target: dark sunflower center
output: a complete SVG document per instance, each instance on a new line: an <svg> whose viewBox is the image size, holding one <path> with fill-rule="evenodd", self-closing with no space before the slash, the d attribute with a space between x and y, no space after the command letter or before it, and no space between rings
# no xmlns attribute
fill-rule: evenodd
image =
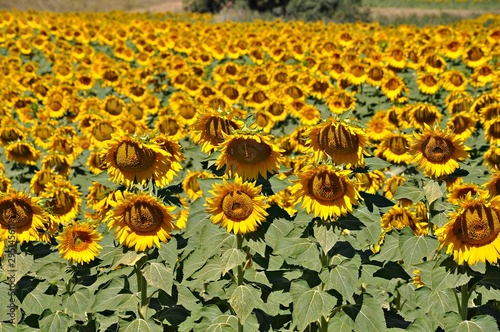
<svg viewBox="0 0 500 332"><path fill-rule="evenodd" d="M80 252L86 250L92 241L90 234L88 232L78 231L74 231L70 236L70 241L72 240L72 243L70 242L70 248L74 251Z"/></svg>
<svg viewBox="0 0 500 332"><path fill-rule="evenodd" d="M275 116L279 116L280 115L284 112L285 108L285 105L281 103L273 102L268 109L269 112Z"/></svg>
<svg viewBox="0 0 500 332"><path fill-rule="evenodd" d="M373 67L375 68L371 68L368 72L368 76L373 80L376 81L380 81L384 76L384 72L381 68L377 67Z"/></svg>
<svg viewBox="0 0 500 332"><path fill-rule="evenodd" d="M457 198L463 199L464 198L465 198L468 193L471 193L472 197L473 196L477 194L477 191L473 188L469 187L465 187L457 190L455 194Z"/></svg>
<svg viewBox="0 0 500 332"><path fill-rule="evenodd" d="M116 151L114 156L115 162L117 166L121 171L132 172L138 172L148 170L152 166L156 159L156 155L155 152L147 148L141 148L138 143L134 142L124 141L119 146Z"/></svg>
<svg viewBox="0 0 500 332"><path fill-rule="evenodd" d="M188 182L189 188L195 192L198 192L200 189L199 183L195 177L191 177L189 181Z"/></svg>
<svg viewBox="0 0 500 332"><path fill-rule="evenodd" d="M464 132L468 127L468 121L462 116L457 116L452 120L453 124L453 127L455 134L459 134Z"/></svg>
<svg viewBox="0 0 500 332"><path fill-rule="evenodd" d="M359 140L357 135L355 133L351 133L347 128L343 126L339 126L336 128L332 126L328 126L319 133L318 138L318 144L326 153L330 155L337 154L346 155L356 153L358 149Z"/></svg>
<svg viewBox="0 0 500 332"><path fill-rule="evenodd" d="M237 127L235 124L226 119L221 118L217 117L211 117L207 122L205 128L205 132L209 137L211 141L218 144L223 142L224 138L223 134L229 134L231 129L236 129Z"/></svg>
<svg viewBox="0 0 500 332"><path fill-rule="evenodd" d="M49 207L51 208L51 212L55 215L64 215L68 213L74 207L76 202L75 198L71 195L67 193L63 192L58 192L52 200L48 202Z"/></svg>
<svg viewBox="0 0 500 332"><path fill-rule="evenodd" d="M453 226L454 234L462 241L468 244L475 245L484 245L490 243L498 234L500 230L500 223L498 213L490 208L480 204L476 205L467 207L462 214L458 216L456 221Z"/></svg>
<svg viewBox="0 0 500 332"><path fill-rule="evenodd" d="M161 226L164 217L162 211L159 207L146 202L137 202L125 210L123 215L125 223L134 231L139 233L155 231Z"/></svg>
<svg viewBox="0 0 500 332"><path fill-rule="evenodd" d="M22 227L28 225L32 222L33 216L33 211L30 205L23 200L14 198L15 199L5 200L0 203L0 223L7 228L12 227Z"/></svg>
<svg viewBox="0 0 500 332"><path fill-rule="evenodd" d="M33 157L33 155L31 150L28 145L22 144L17 144L11 151L12 155L16 157L21 157L28 158Z"/></svg>
<svg viewBox="0 0 500 332"><path fill-rule="evenodd" d="M182 105L179 110L179 113L183 118L188 120L193 118L196 114L196 109L193 105L185 104L186 105Z"/></svg>
<svg viewBox="0 0 500 332"><path fill-rule="evenodd" d="M93 134L95 138L99 141L103 141L111 139L111 134L114 130L112 126L108 123L104 122L96 125L93 130Z"/></svg>
<svg viewBox="0 0 500 332"><path fill-rule="evenodd" d="M421 145L421 149L423 154L426 159L432 162L440 163L448 161L452 157L455 150L455 147L451 141L445 138L441 137L437 137L429 136Z"/></svg>
<svg viewBox="0 0 500 332"><path fill-rule="evenodd" d="M243 220L247 218L252 214L253 210L253 202L251 197L247 194L238 190L232 192L228 194L223 198L222 205L222 209L225 215L232 219Z"/></svg>
<svg viewBox="0 0 500 332"><path fill-rule="evenodd" d="M236 138L229 143L227 151L229 156L234 159L241 163L248 164L257 164L268 159L271 156L272 150L270 146L263 142L258 142L252 139Z"/></svg>
<svg viewBox="0 0 500 332"><path fill-rule="evenodd" d="M160 125L159 128L161 133L168 135L175 135L178 131L181 128L175 119L166 118L168 119L163 120Z"/></svg>
<svg viewBox="0 0 500 332"><path fill-rule="evenodd" d="M106 103L105 108L105 110L109 113L113 115L119 115L122 111L123 107L122 106L118 101L118 100L113 99L109 99Z"/></svg>
<svg viewBox="0 0 500 332"><path fill-rule="evenodd" d="M397 155L401 155L406 153L408 150L408 145L406 140L405 138L396 136L389 139L389 148L391 152Z"/></svg>
<svg viewBox="0 0 500 332"><path fill-rule="evenodd" d="M496 121L498 122L494 122L489 128L489 133L495 138L500 138L500 122Z"/></svg>
<svg viewBox="0 0 500 332"><path fill-rule="evenodd" d="M414 116L416 120L420 123L424 123L431 124L436 120L436 114L428 108L426 107L420 107L415 111Z"/></svg>
<svg viewBox="0 0 500 332"><path fill-rule="evenodd" d="M342 197L346 194L347 190L346 184L343 179L335 174L327 172L321 172L315 175L309 182L309 192L313 195L315 199L328 202L334 201Z"/></svg>

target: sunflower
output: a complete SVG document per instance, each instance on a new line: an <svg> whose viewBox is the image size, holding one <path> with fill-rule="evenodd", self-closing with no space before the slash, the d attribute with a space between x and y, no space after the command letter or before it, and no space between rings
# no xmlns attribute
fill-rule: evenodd
<svg viewBox="0 0 500 332"><path fill-rule="evenodd" d="M405 110L402 114L407 115L409 120L410 126L419 129L424 129L426 125L432 126L433 124L438 123L442 117L441 113L436 106L428 103L417 103L415 104L409 104Z"/></svg>
<svg viewBox="0 0 500 332"><path fill-rule="evenodd" d="M374 152L375 155L392 163L400 164L403 163L407 164L411 163L413 156L409 153L409 149L411 144L411 136L407 134L399 133L391 133L386 136L377 147Z"/></svg>
<svg viewBox="0 0 500 332"><path fill-rule="evenodd" d="M484 133L486 141L490 144L494 145L500 143L500 117L496 117L484 122L483 126L484 128Z"/></svg>
<svg viewBox="0 0 500 332"><path fill-rule="evenodd" d="M500 170L500 147L492 144L484 154L484 162L487 167L492 171L496 171Z"/></svg>
<svg viewBox="0 0 500 332"><path fill-rule="evenodd" d="M211 191L208 192L214 196L206 199L205 206L212 222L226 228L228 232L232 232L235 234L246 234L255 231L260 224L265 221L268 214L266 210L269 206L265 201L265 196L260 195L261 191L261 185L255 186L255 182L243 182L242 178L236 175L233 183L224 179L222 184L214 184Z"/></svg>
<svg viewBox="0 0 500 332"><path fill-rule="evenodd" d="M334 219L341 215L345 215L353 211L353 205L357 205L360 197L357 189L358 185L348 178L352 171L348 170L338 171L331 165L310 165L304 167L298 174L299 178L298 182L292 188L292 193L297 199L297 204L302 201L302 208L305 208L307 213L325 220Z"/></svg>
<svg viewBox="0 0 500 332"><path fill-rule="evenodd" d="M114 230L116 236L120 243L130 248L134 247L136 251L144 251L154 246L160 247L160 242L165 242L171 238L170 232L176 227L172 224L173 218L170 213L176 207L169 207L165 206L152 196L146 193L135 194L130 192L118 192L114 193L116 201L109 201L113 208L107 212L105 220L110 230Z"/></svg>
<svg viewBox="0 0 500 332"><path fill-rule="evenodd" d="M316 161L323 160L327 160L330 156L337 165L344 163L350 166L356 167L364 165L364 155L369 155L366 149L367 141L365 132L356 126L330 119L324 123L311 128L304 134L310 138L307 142L311 147L314 153L314 157Z"/></svg>
<svg viewBox="0 0 500 332"><path fill-rule="evenodd" d="M57 176L51 169L43 168L41 170L35 171L35 173L30 181L30 188L32 192L37 196L40 192L45 190L46 185L50 182L54 182Z"/></svg>
<svg viewBox="0 0 500 332"><path fill-rule="evenodd" d="M40 192L40 196L46 199L46 206L49 210L51 214L51 218L55 221L66 224L76 217L80 211L82 201L81 194L76 186L72 185L69 181L61 177L56 177L53 182L47 182L43 191Z"/></svg>
<svg viewBox="0 0 500 332"><path fill-rule="evenodd" d="M440 243L438 250L439 251L446 246L446 254L453 254L453 258L460 264L466 263L472 265L481 262L487 262L495 264L500 256L500 219L499 215L500 211L500 197L496 196L488 201L483 197L473 197L469 192L464 200L458 201L458 210L449 214L450 221L440 228L435 231Z"/></svg>
<svg viewBox="0 0 500 332"><path fill-rule="evenodd" d="M414 137L413 144L410 148L410 153L415 156L411 162L418 165L419 169L424 169L425 175L433 177L439 177L451 174L459 167L458 160L464 160L469 156L468 147L464 146L463 141L459 138L448 128L444 130L438 129L432 129L427 126L422 134L414 133Z"/></svg>
<svg viewBox="0 0 500 332"><path fill-rule="evenodd" d="M207 111L199 117L193 127L193 140L195 144L201 144L203 153L209 153L217 146L224 141L224 134L231 134L232 131L240 128L241 124L229 118L227 114L218 109L217 111Z"/></svg>
<svg viewBox="0 0 500 332"><path fill-rule="evenodd" d="M39 230L45 230L44 223L48 220L48 216L46 212L41 206L41 199L36 197L30 197L24 193L13 190L7 193L0 193L0 239L7 239L13 230L14 231L17 242L21 243L40 240L40 235Z"/></svg>
<svg viewBox="0 0 500 332"><path fill-rule="evenodd" d="M396 129L396 126L391 122L387 120L388 111L378 111L371 117L367 124L366 134L370 140L375 141L380 141L392 134L392 131Z"/></svg>
<svg viewBox="0 0 500 332"><path fill-rule="evenodd" d="M311 126L315 125L319 122L321 118L321 114L318 108L315 106L311 104L306 104L299 110L301 111L296 112L296 114L300 121L302 125L307 126Z"/></svg>
<svg viewBox="0 0 500 332"><path fill-rule="evenodd" d="M277 172L280 166L282 150L271 142L270 138L261 134L255 134L235 133L228 135L224 135L225 141L219 145L221 153L215 163L218 169L225 167L225 173L232 175L240 175L244 180L251 179L257 179L260 175L267 180L268 174Z"/></svg>
<svg viewBox="0 0 500 332"><path fill-rule="evenodd" d="M73 160L65 154L57 153L51 153L46 155L42 160L42 168L51 169L56 173L60 175L67 176L71 173L72 165Z"/></svg>
<svg viewBox="0 0 500 332"><path fill-rule="evenodd" d="M0 193L7 193L12 187L12 182L10 178L6 176L3 172L0 172Z"/></svg>
<svg viewBox="0 0 500 332"><path fill-rule="evenodd" d="M487 181L483 186L488 192L491 197L492 197L500 195L500 172L496 171L495 171L490 175L491 179L492 180Z"/></svg>
<svg viewBox="0 0 500 332"><path fill-rule="evenodd" d="M155 125L155 130L163 134L168 136L174 140L179 140L185 137L186 133L182 125L179 121L178 118L167 114L170 112L166 109L159 110L159 115Z"/></svg>
<svg viewBox="0 0 500 332"><path fill-rule="evenodd" d="M477 120L477 116L473 113L467 112L461 112L452 115L448 121L447 126L453 131L456 136L460 138L464 141L468 139L476 129Z"/></svg>
<svg viewBox="0 0 500 332"><path fill-rule="evenodd" d="M409 209L401 206L398 204L393 207L381 217L381 225L384 232L388 232L394 228L400 230L406 227L411 227L411 225L415 225L417 221L414 213Z"/></svg>
<svg viewBox="0 0 500 332"><path fill-rule="evenodd" d="M426 94L433 95L438 91L441 86L441 84L438 78L435 74L431 73L419 72L417 78L417 82L418 88L422 93Z"/></svg>
<svg viewBox="0 0 500 332"><path fill-rule="evenodd" d="M448 91L463 91L467 88L468 82L467 78L464 73L461 72L457 70L450 70L441 74L442 84L443 88L447 90Z"/></svg>
<svg viewBox="0 0 500 332"><path fill-rule="evenodd" d="M290 216L294 216L297 211L295 207L297 204L297 197L293 195L291 188L288 187L284 189L273 195L268 197L268 204L275 204L287 212Z"/></svg>
<svg viewBox="0 0 500 332"><path fill-rule="evenodd" d="M31 143L25 142L15 141L17 142L10 143L5 149L6 159L19 163L27 165L36 165L37 161L41 157L42 153L41 151L36 149Z"/></svg>
<svg viewBox="0 0 500 332"><path fill-rule="evenodd" d="M408 90L402 78L396 75L392 75L394 76L389 77L382 83L381 88L382 92L393 102L397 101L398 102L402 102L406 98L404 95Z"/></svg>
<svg viewBox="0 0 500 332"><path fill-rule="evenodd" d="M106 170L107 168L105 157L107 155L100 150L95 150L90 153L90 154L87 160L86 164L89 168L90 171L95 175L97 175Z"/></svg>
<svg viewBox="0 0 500 332"><path fill-rule="evenodd" d="M357 181L359 185L359 191L361 191L372 194L376 194L378 190L382 187L384 183L386 178L383 172L379 170L375 170L370 172L364 173L356 173L355 176Z"/></svg>
<svg viewBox="0 0 500 332"><path fill-rule="evenodd" d="M479 196L485 199L488 195L488 192L480 188L479 185L472 183L466 183L459 177L458 180L453 182L448 188L447 201L454 204L458 204L459 200L464 200L469 193L473 196Z"/></svg>
<svg viewBox="0 0 500 332"><path fill-rule="evenodd" d="M463 62L469 67L474 68L479 67L484 64L490 61L492 57L489 50L485 45L478 43L474 43L469 49L465 50L462 56Z"/></svg>
<svg viewBox="0 0 500 332"><path fill-rule="evenodd" d="M383 189L384 196L390 199L393 199L397 189L406 182L406 178L404 176L398 175L394 175L385 181L385 183Z"/></svg>
<svg viewBox="0 0 500 332"><path fill-rule="evenodd" d="M447 106L447 110L448 110L450 114L454 114L462 112L469 112L470 109L473 103L473 99L468 95L462 95L462 92L458 91L453 91L455 92L451 92L445 100ZM454 98L450 98L448 97L456 95L459 94L458 97Z"/></svg>
<svg viewBox="0 0 500 332"><path fill-rule="evenodd" d="M439 55L434 53L430 53L425 56L422 60L423 69L428 72L436 74L440 74L446 70L446 65L447 65L446 61L443 57Z"/></svg>
<svg viewBox="0 0 500 332"><path fill-rule="evenodd" d="M112 138L108 143L108 148L105 154L105 158L107 165L107 170L110 176L110 180L117 184L123 183L126 187L130 187L136 182L144 185L149 180L154 179L161 187L172 180L173 174L168 173L171 171L170 153L161 148L159 144L145 138L134 135L130 136L127 132L120 132L113 134Z"/></svg>
<svg viewBox="0 0 500 332"><path fill-rule="evenodd" d="M212 178L216 176L207 171L194 171L188 170L187 174L182 182L182 187L184 191L193 202L197 198L202 196L203 194L202 190L201 190L197 180L207 178Z"/></svg>
<svg viewBox="0 0 500 332"><path fill-rule="evenodd" d="M98 243L102 238L102 236L94 227L87 223L75 223L70 225L65 226L63 230L56 239L59 243L57 248L61 257L67 260L71 263L78 263L76 264L88 263L96 258L102 248Z"/></svg>

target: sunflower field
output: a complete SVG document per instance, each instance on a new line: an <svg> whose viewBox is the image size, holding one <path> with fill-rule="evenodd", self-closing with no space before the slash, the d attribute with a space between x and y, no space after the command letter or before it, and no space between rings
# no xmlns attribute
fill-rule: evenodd
<svg viewBox="0 0 500 332"><path fill-rule="evenodd" d="M384 27L377 23L336 23L292 21L215 22L213 16L196 14L67 13L0 11L0 247L2 254L0 276L0 331L500 331L500 87L499 83L500 17L490 14L449 25Z"/></svg>

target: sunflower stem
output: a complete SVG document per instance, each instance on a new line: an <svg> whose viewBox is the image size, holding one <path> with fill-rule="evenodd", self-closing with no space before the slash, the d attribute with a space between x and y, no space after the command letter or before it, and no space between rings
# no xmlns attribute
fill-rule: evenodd
<svg viewBox="0 0 500 332"><path fill-rule="evenodd" d="M237 286L239 286L243 285L243 276L244 272L243 265L241 264L237 266ZM243 235L241 234L236 234L237 249L242 251L243 245ZM239 317L238 318L238 332L243 332L243 326Z"/></svg>
<svg viewBox="0 0 500 332"><path fill-rule="evenodd" d="M468 314L468 302L469 296L468 285L466 282L465 284L461 286L461 292L460 311L460 315L463 321L467 320Z"/></svg>
<svg viewBox="0 0 500 332"><path fill-rule="evenodd" d="M147 319L147 309L149 304L149 300L147 294L147 283L144 277L141 269L143 265L147 262L148 258L148 254L146 250L145 256L140 259L134 266L135 272L136 272L138 292L140 292L140 303L138 308L138 312L140 317L145 320Z"/></svg>

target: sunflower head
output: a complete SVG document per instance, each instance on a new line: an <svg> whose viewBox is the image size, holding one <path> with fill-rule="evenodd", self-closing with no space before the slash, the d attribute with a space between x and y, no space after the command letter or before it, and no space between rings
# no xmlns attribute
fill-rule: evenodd
<svg viewBox="0 0 500 332"><path fill-rule="evenodd" d="M98 243L102 239L102 235L92 226L86 223L74 223L64 227L63 232L58 235L56 239L59 243L57 248L61 256L68 261L79 264L88 263L96 258L102 248Z"/></svg>
<svg viewBox="0 0 500 332"><path fill-rule="evenodd" d="M254 182L243 182L242 177L236 176L233 183L224 179L222 184L214 184L211 193L214 196L207 198L205 206L206 206L207 212L211 214L210 218L214 223L226 228L228 232L232 232L236 234L246 234L255 231L260 224L265 221L267 214L266 210L269 206L265 201L265 197L260 194L261 190L261 186L255 186Z"/></svg>
<svg viewBox="0 0 500 332"><path fill-rule="evenodd" d="M200 117L194 125L194 135L193 139L196 144L202 144L202 152L208 153L224 141L224 134L231 134L232 131L240 128L241 124L232 120L219 109L217 111L213 112L208 111Z"/></svg>
<svg viewBox="0 0 500 332"><path fill-rule="evenodd" d="M268 179L268 173L274 173L278 171L282 159L281 154L283 151L271 142L270 138L261 134L245 134L235 133L230 135L225 135L226 140L220 144L221 154L216 161L217 168L220 169L225 166L225 172L232 175L238 175L244 179L257 179L260 175L264 178Z"/></svg>
<svg viewBox="0 0 500 332"><path fill-rule="evenodd" d="M488 262L492 264L496 263L500 255L500 239L499 235L500 231L500 198L496 197L488 201L481 197L473 197L469 192L464 199L458 202L459 206L457 211L450 213L450 221L440 228L435 231L440 243L438 250L444 247L447 247L446 254L453 254L454 259L460 264L467 263L471 265L481 262Z"/></svg>
<svg viewBox="0 0 500 332"><path fill-rule="evenodd" d="M170 213L175 207L166 207L155 198L146 193L135 194L127 192L116 192L115 197L116 201L109 201L113 208L107 212L105 220L108 222L108 228L114 231L118 240L122 244L135 249L137 251L144 251L154 246L152 245L160 246L160 242L165 242L171 238L170 232L176 227L173 224L173 218Z"/></svg>
<svg viewBox="0 0 500 332"><path fill-rule="evenodd" d="M460 138L453 134L449 128L445 130L437 129L432 129L426 125L426 130L421 134L414 133L413 144L410 149L410 153L414 156L412 162L418 165L419 169L424 169L424 173L428 176L435 177L452 174L459 166L458 161L464 160L469 156L468 149Z"/></svg>

